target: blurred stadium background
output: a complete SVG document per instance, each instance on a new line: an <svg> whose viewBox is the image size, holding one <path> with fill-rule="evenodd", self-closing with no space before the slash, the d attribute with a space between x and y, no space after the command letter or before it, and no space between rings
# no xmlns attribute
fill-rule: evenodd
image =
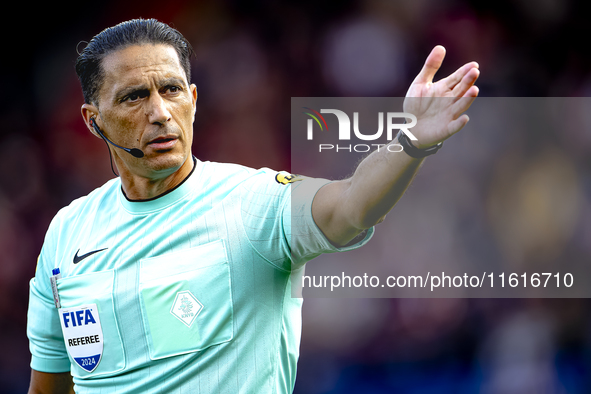
<svg viewBox="0 0 591 394"><path fill-rule="evenodd" d="M13 4L3 19L3 51L1 69L6 84L15 87L0 94L0 269L0 393L26 393L30 373L26 323L28 285L48 224L58 209L112 178L105 145L86 130L79 115L82 96L73 68L77 45L106 27L134 17L155 17L177 28L194 44L193 80L200 89L193 152L202 160L234 162L250 166L290 169L290 97L295 96L402 96L431 48L440 43L449 50L440 77L449 73L468 60L477 60L481 67L481 97L585 97L591 94L591 54L586 43L591 34L587 1L581 0L526 0L282 1L201 1L169 0L165 2L143 1L108 1L59 7L55 4ZM341 393L591 393L590 301L586 299L347 299L309 299L304 302L304 324L296 394ZM499 156L492 167L478 168L479 195L465 194L483 229L474 230L463 217L469 247L489 256L529 261L574 259L591 262L591 132L589 126L567 132L560 129L538 136L514 136L523 142L513 156ZM551 194L557 187L577 194L570 222L549 214L556 205L534 204L535 196ZM530 220L511 241L503 236L507 215L528 209L522 220ZM501 209L515 202L519 204L512 212ZM490 214L490 205L502 208ZM543 145L556 148L548 154Z"/></svg>

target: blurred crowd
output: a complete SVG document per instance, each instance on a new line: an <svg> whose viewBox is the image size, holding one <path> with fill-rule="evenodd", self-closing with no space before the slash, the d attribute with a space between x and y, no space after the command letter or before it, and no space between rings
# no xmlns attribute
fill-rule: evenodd
<svg viewBox="0 0 591 394"><path fill-rule="evenodd" d="M435 221L416 224L413 230L436 243L432 247L395 240L395 228L392 242L407 251L409 262L429 258L434 248L477 265L479 259L523 266L591 261L591 116L584 116L591 88L591 54L584 44L591 31L584 0L469 0L221 1L170 0L163 2L104 2L88 11L79 6L57 12L53 5L39 5L34 11L15 4L11 20L4 23L5 50L1 67L8 89L1 97L0 200L0 393L25 393L30 375L26 320L29 284L48 224L59 209L113 177L105 144L86 130L79 111L83 98L73 67L79 48L101 29L134 17L155 17L176 27L194 45L193 80L199 91L193 152L201 160L232 162L250 166L290 170L293 158L290 146L290 97L402 97L433 45L445 45L448 54L438 77L446 76L470 59L480 63L481 76L477 84L483 97L572 97L572 102L562 100L561 116L568 116L570 107L577 109L578 120L563 127L530 127L479 131L474 129L444 147L454 153L427 161L413 187L401 202L405 207L430 212ZM586 393L591 391L590 301L585 299L307 299L304 303L304 325L296 393Z"/></svg>

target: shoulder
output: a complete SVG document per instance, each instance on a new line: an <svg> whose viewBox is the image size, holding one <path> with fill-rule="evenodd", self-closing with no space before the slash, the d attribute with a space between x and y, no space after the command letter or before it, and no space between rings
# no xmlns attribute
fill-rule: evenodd
<svg viewBox="0 0 591 394"><path fill-rule="evenodd" d="M95 216L101 212L101 206L112 208L115 204L105 204L106 201L112 202L117 196L116 191L120 184L119 179L114 179L85 196L75 199L68 205L59 210L50 223L46 233L38 262L38 268L43 268L43 261L51 262L52 267L44 267L45 271L51 272L51 268L55 267L55 262L58 261L57 254L60 249L88 223L94 223Z"/></svg>
<svg viewBox="0 0 591 394"><path fill-rule="evenodd" d="M94 214L105 207L112 206L117 196L117 192L120 187L120 180L116 178L107 182L102 186L94 190L86 196L80 197L74 200L68 205L60 209L52 220L49 230L56 230L60 227L70 224L74 221L80 220L79 218L89 214Z"/></svg>
<svg viewBox="0 0 591 394"><path fill-rule="evenodd" d="M225 163L209 162L200 162L203 167L202 174L209 187L238 188L247 191L259 191L267 189L286 189L286 186L301 179L285 171L280 171L265 167L256 169L241 165L232 163Z"/></svg>
<svg viewBox="0 0 591 394"><path fill-rule="evenodd" d="M205 161L199 163L204 166L202 173L216 178L225 179L231 178L246 179L254 176L277 172L269 168L261 168L257 169L234 163L224 163Z"/></svg>

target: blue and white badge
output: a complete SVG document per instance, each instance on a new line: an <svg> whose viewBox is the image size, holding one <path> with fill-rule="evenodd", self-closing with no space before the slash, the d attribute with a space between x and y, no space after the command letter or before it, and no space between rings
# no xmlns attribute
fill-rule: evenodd
<svg viewBox="0 0 591 394"><path fill-rule="evenodd" d="M76 307L59 309L60 320L65 343L68 352L71 358L82 368L88 372L94 371L100 362L103 351L103 334L99 316L98 309L96 304L88 304Z"/></svg>

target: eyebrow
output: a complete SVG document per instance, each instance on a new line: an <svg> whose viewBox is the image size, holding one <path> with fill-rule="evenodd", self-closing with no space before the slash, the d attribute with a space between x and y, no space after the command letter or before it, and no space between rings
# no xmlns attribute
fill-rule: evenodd
<svg viewBox="0 0 591 394"><path fill-rule="evenodd" d="M114 97L115 101L119 102L124 98L132 93L145 92L149 91L148 85L144 84L139 84L125 87L116 92ZM183 87L186 85L184 80L180 78L175 77L171 77L158 81L158 88L174 85L179 85Z"/></svg>

